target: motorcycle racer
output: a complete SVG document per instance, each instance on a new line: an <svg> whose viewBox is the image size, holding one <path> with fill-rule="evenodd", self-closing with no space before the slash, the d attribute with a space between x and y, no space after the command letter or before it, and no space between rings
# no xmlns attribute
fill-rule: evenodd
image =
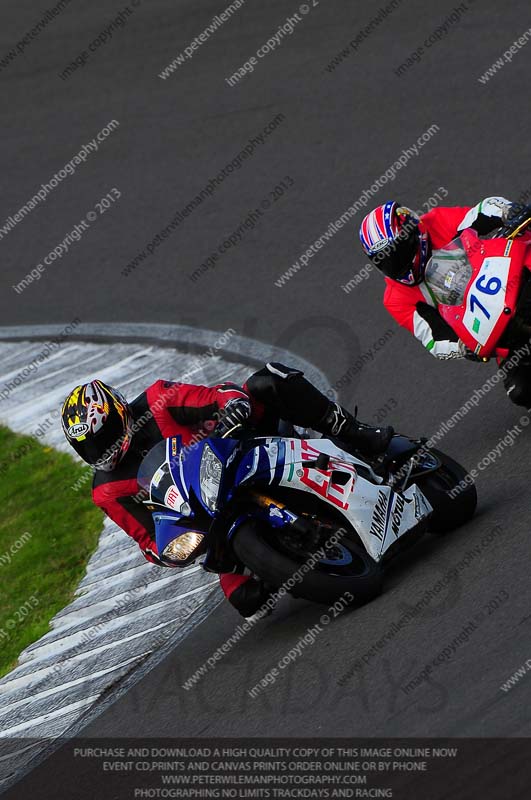
<svg viewBox="0 0 531 800"><path fill-rule="evenodd" d="M360 227L360 239L364 251L374 265L384 274L386 285L383 302L386 309L400 325L410 331L434 357L443 360L461 358L481 361L459 339L458 335L439 314L437 297L425 280L425 270L433 251L446 246L465 229L473 228L479 236L485 236L504 224L523 208L502 197L491 196L472 207L437 207L419 217L410 209L394 201L389 201L366 215ZM524 404L524 384L528 383L529 365L521 364L506 375L505 388L510 398L518 404Z"/></svg>
<svg viewBox="0 0 531 800"><path fill-rule="evenodd" d="M392 427L375 428L361 424L345 409L327 398L305 378L301 371L276 363L270 363L249 378L243 388L228 382L211 387L158 380L131 402L118 390L98 380L75 387L65 400L62 409L62 426L66 439L80 457L95 468L92 492L93 501L115 522L136 541L147 561L160 566L176 567L158 554L155 539L155 528L151 513L146 509L137 479L138 468L143 458L154 445L165 438L180 435L184 446L190 446L213 432L220 435L243 423L263 434L276 433L281 418L297 425L313 428L367 454L375 455L385 450L393 434ZM235 564L235 572L220 574L221 587L226 597L245 617L254 614L267 596L267 589L260 581L238 572Z"/></svg>

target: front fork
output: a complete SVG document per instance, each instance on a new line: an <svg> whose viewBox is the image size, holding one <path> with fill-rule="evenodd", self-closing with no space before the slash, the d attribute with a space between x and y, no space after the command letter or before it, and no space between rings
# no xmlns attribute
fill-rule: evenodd
<svg viewBox="0 0 531 800"><path fill-rule="evenodd" d="M295 533L307 537L311 544L318 544L319 536L319 523L311 517L304 517L289 510L285 504L261 492L254 491L249 493L249 497L257 505L260 510L258 514L250 512L240 517L233 522L226 538L230 540L244 519L255 518L261 519L272 528L286 528Z"/></svg>
<svg viewBox="0 0 531 800"><path fill-rule="evenodd" d="M202 565L207 572L231 572L234 567L234 560L226 545L232 538L242 523L250 519L259 519L267 523L271 528L278 529L283 528L298 535L303 535L307 543L312 547L319 547L321 540L321 524L315 519L299 515L289 510L285 504L257 491L251 491L248 496L258 507L254 512L250 510L240 514L232 522L227 533L227 520L220 518L214 520L210 529L212 541Z"/></svg>
<svg viewBox="0 0 531 800"><path fill-rule="evenodd" d="M428 440L424 437L417 440L411 440L406 437L397 435L393 439L393 446L386 455L382 465L388 476L387 484L396 492L403 492L414 478L437 470L440 466L440 461L426 446ZM434 463L421 463L427 459Z"/></svg>

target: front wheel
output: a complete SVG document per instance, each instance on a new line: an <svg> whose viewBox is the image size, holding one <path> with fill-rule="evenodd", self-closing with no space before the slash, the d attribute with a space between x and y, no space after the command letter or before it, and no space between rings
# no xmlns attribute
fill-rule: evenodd
<svg viewBox="0 0 531 800"><path fill-rule="evenodd" d="M234 535L233 548L237 557L260 578L277 588L283 586L294 596L320 603L331 604L349 591L353 596L352 604L360 605L369 601L380 593L382 586L382 573L380 567L358 543L355 536L347 533L337 545L326 548L320 558L318 553L314 556L311 548L294 547L280 529L274 530L262 522L251 520L242 524Z"/></svg>
<svg viewBox="0 0 531 800"><path fill-rule="evenodd" d="M435 533L443 533L454 529L471 519L475 512L477 504L477 494L475 484L471 482L467 472L460 464L439 450L432 450L433 454L438 458L441 464L437 470L424 476L417 477L415 481L432 506L434 511L428 522L428 530Z"/></svg>

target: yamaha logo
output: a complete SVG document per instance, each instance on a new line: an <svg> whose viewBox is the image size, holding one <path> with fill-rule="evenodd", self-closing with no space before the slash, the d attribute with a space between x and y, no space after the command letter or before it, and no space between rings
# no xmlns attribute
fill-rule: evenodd
<svg viewBox="0 0 531 800"><path fill-rule="evenodd" d="M78 439L84 436L88 433L89 429L89 425L86 423L78 423L71 425L68 429L68 434L70 437Z"/></svg>

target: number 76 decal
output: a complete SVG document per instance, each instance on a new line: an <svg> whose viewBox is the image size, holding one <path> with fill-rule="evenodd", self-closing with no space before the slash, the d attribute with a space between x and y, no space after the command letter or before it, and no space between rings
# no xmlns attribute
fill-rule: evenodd
<svg viewBox="0 0 531 800"><path fill-rule="evenodd" d="M493 296L497 295L502 287L502 281L497 277L490 277L485 286L485 281L488 277L484 274L477 279L474 288L486 295ZM469 298L470 309L473 313L476 307L480 309L488 320L491 316L489 311L482 304L476 295L471 292Z"/></svg>
<svg viewBox="0 0 531 800"><path fill-rule="evenodd" d="M511 260L508 256L492 256L485 259L468 293L466 310L463 317L463 323L474 336L479 344L484 345L494 329L503 311Z"/></svg>

